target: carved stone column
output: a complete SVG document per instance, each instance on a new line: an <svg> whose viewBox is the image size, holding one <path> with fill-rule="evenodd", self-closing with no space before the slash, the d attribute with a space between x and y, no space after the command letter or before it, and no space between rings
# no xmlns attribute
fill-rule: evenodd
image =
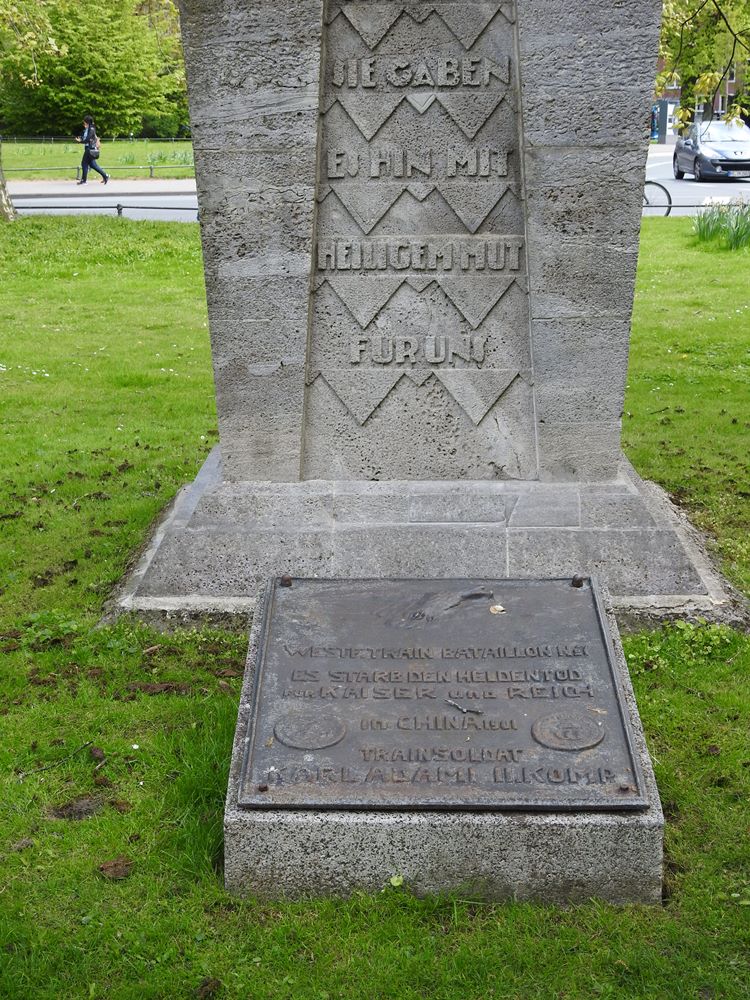
<svg viewBox="0 0 750 1000"><path fill-rule="evenodd" d="M720 584L659 491L639 480L619 450L650 106L661 8L659 0L602 5L598 0L380 0L181 0L181 15L186 56L221 445L164 520L117 605L145 612L249 611L260 583L271 575L347 577L543 577L596 573L606 582L617 605L655 610L689 605L709 612L725 600Z"/></svg>

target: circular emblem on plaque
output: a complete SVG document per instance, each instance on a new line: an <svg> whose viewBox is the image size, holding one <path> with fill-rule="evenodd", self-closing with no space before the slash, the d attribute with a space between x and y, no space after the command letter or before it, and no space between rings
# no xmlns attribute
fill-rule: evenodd
<svg viewBox="0 0 750 1000"><path fill-rule="evenodd" d="M290 713L277 721L274 727L274 735L284 745L294 749L307 750L321 750L338 744L346 734L346 726L340 719L325 718L320 713L306 712Z"/></svg>
<svg viewBox="0 0 750 1000"><path fill-rule="evenodd" d="M542 745L551 749L567 751L579 751L595 747L605 738L605 725L585 713L571 711L559 711L545 716L535 721L531 730L533 738Z"/></svg>

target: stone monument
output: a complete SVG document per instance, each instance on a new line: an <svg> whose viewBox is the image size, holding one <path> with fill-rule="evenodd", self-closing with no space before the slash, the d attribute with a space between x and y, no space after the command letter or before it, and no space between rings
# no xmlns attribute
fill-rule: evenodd
<svg viewBox="0 0 750 1000"><path fill-rule="evenodd" d="M177 497L119 599L120 609L172 614L247 613L267 577L530 577L598 573L618 607L709 611L722 601L720 587L663 495L637 477L619 451L648 125L661 5L658 0L603 5L593 0L382 0L181 0L181 12L191 108L220 439L199 477Z"/></svg>

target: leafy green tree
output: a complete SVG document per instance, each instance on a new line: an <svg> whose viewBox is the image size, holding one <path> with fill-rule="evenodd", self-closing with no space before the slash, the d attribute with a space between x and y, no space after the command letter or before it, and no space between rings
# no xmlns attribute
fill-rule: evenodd
<svg viewBox="0 0 750 1000"><path fill-rule="evenodd" d="M55 56L65 55L65 50L59 47L52 36L52 29L46 12L44 0L0 0L0 43L4 49L24 54L26 58L25 73L19 78L24 85L30 88L39 85L38 60L43 53ZM15 212L8 192L2 167L1 148L0 149L0 218L10 221L15 220Z"/></svg>
<svg viewBox="0 0 750 1000"><path fill-rule="evenodd" d="M153 0L147 4L126 0L24 0L46 16L55 48L25 46L14 32L4 31L0 59L0 119L5 130L22 134L68 134L79 129L83 115L93 113L101 134L140 133L145 118L155 122L185 120L184 78L174 4L169 0Z"/></svg>
<svg viewBox="0 0 750 1000"><path fill-rule="evenodd" d="M661 40L661 55L664 68L657 80L657 93L661 92L677 77L681 88L681 105L676 115L679 125L686 126L692 119L696 101L707 103L712 107L732 68L736 66L740 73L746 73L750 51L750 2L746 0L664 0ZM726 116L729 121L750 113L749 97L743 91L728 106Z"/></svg>
<svg viewBox="0 0 750 1000"><path fill-rule="evenodd" d="M150 30L157 44L161 62L159 74L162 82L166 109L157 115L145 115L141 134L160 136L176 136L189 125L186 81L178 10L174 0L141 0L136 7L138 15L147 19Z"/></svg>

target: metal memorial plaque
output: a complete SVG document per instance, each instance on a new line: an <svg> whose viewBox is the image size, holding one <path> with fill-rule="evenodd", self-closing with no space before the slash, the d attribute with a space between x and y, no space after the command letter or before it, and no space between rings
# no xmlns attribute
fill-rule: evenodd
<svg viewBox="0 0 750 1000"><path fill-rule="evenodd" d="M415 810L632 810L647 807L606 619L593 580L547 580L296 580L270 583L265 607L239 801L242 806L260 808Z"/></svg>

